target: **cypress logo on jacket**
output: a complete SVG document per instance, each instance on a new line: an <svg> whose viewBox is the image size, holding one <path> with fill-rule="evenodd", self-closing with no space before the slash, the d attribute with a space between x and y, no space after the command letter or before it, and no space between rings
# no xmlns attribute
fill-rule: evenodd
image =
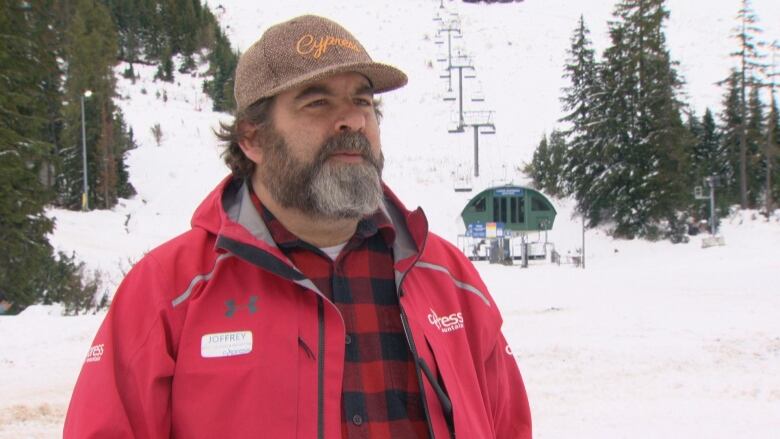
<svg viewBox="0 0 780 439"><path fill-rule="evenodd" d="M96 344L91 347L88 352L87 357L85 361L86 363L95 362L99 362L103 355L105 350L104 348L104 344Z"/></svg>
<svg viewBox="0 0 780 439"><path fill-rule="evenodd" d="M464 319L461 312L457 312L444 316L439 316L431 309L428 315L428 321L443 333L448 333L464 328Z"/></svg>

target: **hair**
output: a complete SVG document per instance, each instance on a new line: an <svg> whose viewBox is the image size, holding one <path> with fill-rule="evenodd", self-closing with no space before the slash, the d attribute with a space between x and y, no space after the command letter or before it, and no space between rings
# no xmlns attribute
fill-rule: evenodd
<svg viewBox="0 0 780 439"><path fill-rule="evenodd" d="M252 104L245 109L236 114L232 123L228 123L220 122L219 130L214 133L223 143L224 150L221 155L226 164L230 169L234 177L241 178L250 178L254 171L255 165L244 153L241 149L239 142L242 138L242 134L239 128L240 122L245 122L257 126L263 126L271 122L271 109L275 98L271 97L262 99Z"/></svg>
<svg viewBox="0 0 780 439"><path fill-rule="evenodd" d="M239 145L242 135L239 126L243 121L260 128L272 123L271 112L275 97L270 97L259 100L236 114L232 123L219 122L220 128L214 132L218 139L223 142L224 151L220 154L235 178L251 178L256 165L246 156ZM381 100L374 99L373 104L377 121L380 122L382 117Z"/></svg>

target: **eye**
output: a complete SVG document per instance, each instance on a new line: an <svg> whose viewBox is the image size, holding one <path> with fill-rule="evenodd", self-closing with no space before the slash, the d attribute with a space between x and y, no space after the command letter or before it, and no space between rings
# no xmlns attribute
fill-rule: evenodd
<svg viewBox="0 0 780 439"><path fill-rule="evenodd" d="M358 97L354 99L355 104L359 106L373 107L373 99L370 97Z"/></svg>
<svg viewBox="0 0 780 439"><path fill-rule="evenodd" d="M315 99L305 104L305 107L312 108L321 107L327 105L328 101L325 99Z"/></svg>

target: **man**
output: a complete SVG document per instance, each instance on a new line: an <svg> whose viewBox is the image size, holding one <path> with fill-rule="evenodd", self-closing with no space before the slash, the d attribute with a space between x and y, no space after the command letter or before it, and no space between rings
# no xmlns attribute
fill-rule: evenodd
<svg viewBox="0 0 780 439"><path fill-rule="evenodd" d="M375 94L404 86L407 76L393 67L373 62L358 41L339 25L322 17L304 16L273 26L240 59L235 78L236 119L219 134L228 144L224 157L232 172L196 210L190 231L152 251L134 267L121 285L86 360L73 395L64 428L65 438L258 438L448 438L531 438L530 413L522 380L500 328L501 316L474 268L458 250L429 231L422 210L408 211L380 179L383 166Z"/></svg>

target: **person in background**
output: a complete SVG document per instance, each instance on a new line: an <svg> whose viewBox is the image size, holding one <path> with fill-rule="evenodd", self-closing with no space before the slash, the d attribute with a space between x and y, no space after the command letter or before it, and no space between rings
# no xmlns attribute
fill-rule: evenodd
<svg viewBox="0 0 780 439"><path fill-rule="evenodd" d="M190 230L148 253L126 276L89 351L73 393L64 427L64 438L451 438L531 438L531 423L528 399L515 359L502 333L500 312L474 267L457 248L429 231L422 210L409 210L382 181L383 158L376 95L405 86L408 77L396 68L373 61L358 40L338 23L310 14L275 25L241 56L235 75L236 116L233 124L223 125L219 135L226 143L224 158L232 171L196 209Z"/></svg>
<svg viewBox="0 0 780 439"><path fill-rule="evenodd" d="M10 302L6 300L5 294L1 291L0 292L0 315L2 315L6 313L11 308L13 304Z"/></svg>

